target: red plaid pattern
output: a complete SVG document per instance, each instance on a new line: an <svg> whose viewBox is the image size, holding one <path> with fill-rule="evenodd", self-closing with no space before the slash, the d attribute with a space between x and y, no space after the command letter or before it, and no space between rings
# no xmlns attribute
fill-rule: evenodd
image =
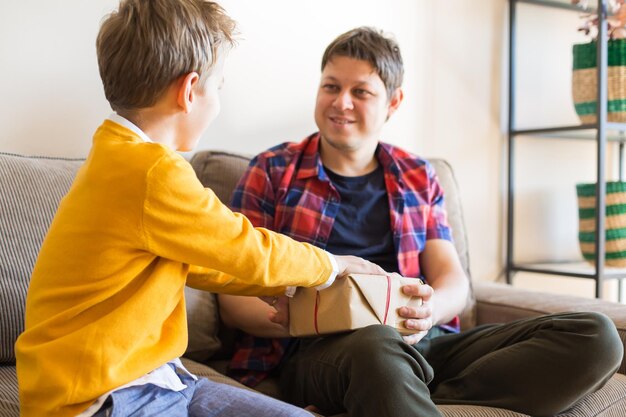
<svg viewBox="0 0 626 417"><path fill-rule="evenodd" d="M252 160L248 169L237 186L232 199L231 208L247 216L255 226L268 228L290 236L296 239L325 249L341 199L325 172L318 154L320 136L317 132L299 143L284 143L262 153ZM376 152L376 156L384 171L385 183L389 198L390 216L400 273L404 276L421 277L419 257L428 239L442 239L451 240L451 232L447 222L443 201L443 193L432 167L428 162L389 144L380 143ZM247 385L252 386L264 379L280 362L290 340L271 340L242 335L237 344L235 354L231 362L230 375ZM457 318L444 327L453 331L459 331L459 322Z"/></svg>

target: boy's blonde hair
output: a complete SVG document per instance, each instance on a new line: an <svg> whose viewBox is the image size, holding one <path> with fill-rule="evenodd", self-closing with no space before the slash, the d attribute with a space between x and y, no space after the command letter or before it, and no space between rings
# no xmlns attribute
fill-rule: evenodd
<svg viewBox="0 0 626 417"><path fill-rule="evenodd" d="M122 0L117 11L113 12L103 21L96 42L99 69L107 100L114 111L139 109L153 105L175 79L183 75L195 71L200 75L200 86L207 79L223 48L231 48L234 44L235 23L217 3L201 0Z"/></svg>

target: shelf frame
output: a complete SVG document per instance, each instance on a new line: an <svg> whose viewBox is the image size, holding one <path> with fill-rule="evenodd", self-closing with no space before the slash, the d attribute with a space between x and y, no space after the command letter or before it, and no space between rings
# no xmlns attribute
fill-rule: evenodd
<svg viewBox="0 0 626 417"><path fill-rule="evenodd" d="M597 8L585 10L581 7L552 0L509 0L509 26L508 87L509 101L508 105L507 194L507 226L505 274L507 283L513 284L513 275L517 272L532 272L592 279L595 281L595 296L601 299L603 295L603 279L619 278L619 288L618 299L623 300L623 277L606 274L604 260L606 251L605 238L606 203L606 176L605 172L607 139L609 130L620 132L626 131L626 124L608 122L607 95L608 42L607 33L607 21L608 11L607 0L597 0ZM570 273L563 271L526 266L515 263L513 259L514 250L515 188L515 140L517 136L532 135L547 135L582 130L595 130L596 150L596 223L595 238L596 244L594 273ZM597 102L596 123L570 126L545 127L525 129L517 129L515 123L515 105L516 99L515 82L516 78L515 69L516 45L517 35L516 10L518 3L522 3L581 12L591 12L602 11L598 14L597 80ZM623 154L624 136L620 133L616 139L619 143L619 178L623 180Z"/></svg>

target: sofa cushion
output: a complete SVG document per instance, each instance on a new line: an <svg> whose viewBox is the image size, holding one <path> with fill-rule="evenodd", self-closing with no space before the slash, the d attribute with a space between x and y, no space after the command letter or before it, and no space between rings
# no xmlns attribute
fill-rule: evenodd
<svg viewBox="0 0 626 417"><path fill-rule="evenodd" d="M592 394L588 395L568 410L561 413L556 417L616 417L626 416L626 376L621 374L617 374L607 382L605 386ZM527 415L497 408L462 405L443 405L438 406L444 417L522 417Z"/></svg>
<svg viewBox="0 0 626 417"><path fill-rule="evenodd" d="M568 410L560 414L559 417L574 417L597 416L605 417L620 416L626 416L626 376L622 374L617 374L607 382L604 387L597 391L588 395Z"/></svg>
<svg viewBox="0 0 626 417"><path fill-rule="evenodd" d="M206 362L221 346L221 342L217 335L219 327L219 320L215 296L211 293L189 287L185 287L185 292L188 332L188 346L184 356L199 362Z"/></svg>
<svg viewBox="0 0 626 417"><path fill-rule="evenodd" d="M204 186L212 189L221 201L225 204L229 204L235 187L248 166L250 161L250 157L244 155L217 151L199 151L191 158L190 162L199 179Z"/></svg>
<svg viewBox="0 0 626 417"><path fill-rule="evenodd" d="M50 158L32 158L9 154L0 154L0 231L0 316L0 363L12 363L15 359L14 344L24 325L23 319L25 299L31 273L41 244L61 198L67 191L82 161L74 159Z"/></svg>
<svg viewBox="0 0 626 417"><path fill-rule="evenodd" d="M0 366L0 417L19 417L19 402L16 369L14 366Z"/></svg>
<svg viewBox="0 0 626 417"><path fill-rule="evenodd" d="M464 311L460 316L462 329L472 328L476 325L475 308L475 300L473 291L469 262L469 255L468 244L459 189L453 170L449 163L442 159L433 158L429 160L435 170L441 186L445 193L445 206L453 236L454 244L460 259L461 264L469 280L470 290Z"/></svg>

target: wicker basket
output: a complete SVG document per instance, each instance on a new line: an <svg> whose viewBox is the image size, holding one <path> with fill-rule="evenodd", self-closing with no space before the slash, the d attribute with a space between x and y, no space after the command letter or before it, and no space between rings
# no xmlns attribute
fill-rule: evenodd
<svg viewBox="0 0 626 417"><path fill-rule="evenodd" d="M606 240L605 266L626 267L626 182L606 182ZM595 260L596 203L596 184L577 184L577 190L579 214L579 242L581 251L585 260L593 264Z"/></svg>
<svg viewBox="0 0 626 417"><path fill-rule="evenodd" d="M597 79L596 60L597 42L573 45L573 67L572 90L575 109L582 123L595 123L597 107ZM608 94L608 114L607 118L609 122L626 122L626 39L608 40L608 70L607 74Z"/></svg>

